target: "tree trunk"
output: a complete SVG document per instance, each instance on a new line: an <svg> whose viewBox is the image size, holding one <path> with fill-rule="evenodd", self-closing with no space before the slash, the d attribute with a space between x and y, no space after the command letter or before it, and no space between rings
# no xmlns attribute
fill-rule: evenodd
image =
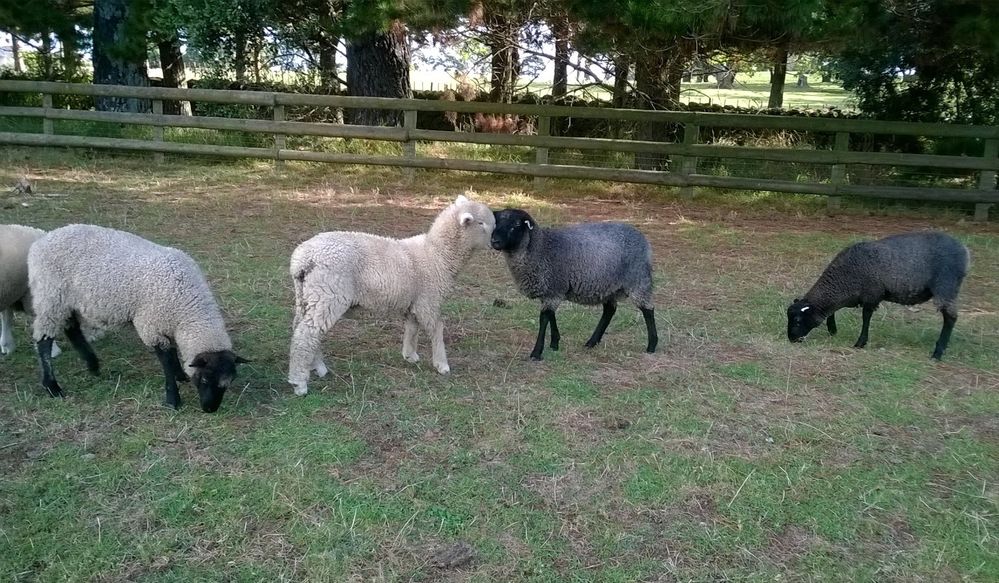
<svg viewBox="0 0 999 583"><path fill-rule="evenodd" d="M261 83L261 75L260 56L262 49L262 37L256 36L252 42L252 61L254 82L258 87Z"/></svg>
<svg viewBox="0 0 999 583"><path fill-rule="evenodd" d="M58 36L62 46L62 56L63 76L64 80L71 82L75 79L78 73L79 65L79 56L77 52L78 42L76 31L74 29L61 32Z"/></svg>
<svg viewBox="0 0 999 583"><path fill-rule="evenodd" d="M832 74L826 71L822 71L821 74L821 82L826 83L828 83L832 81Z"/></svg>
<svg viewBox="0 0 999 583"><path fill-rule="evenodd" d="M618 55L614 60L614 87L612 99L612 103L613 107L618 108L624 107L627 96L628 88L628 79L631 66L631 61L627 55Z"/></svg>
<svg viewBox="0 0 999 583"><path fill-rule="evenodd" d="M340 91L337 69L336 57L337 55L336 46L338 39L333 39L329 40L323 39L319 47L319 65L320 83L325 93L332 94Z"/></svg>
<svg viewBox="0 0 999 583"><path fill-rule="evenodd" d="M53 59L52 55L53 51L51 35L48 31L42 33L41 38L41 48L39 53L39 57L41 65L43 78L47 80L53 80Z"/></svg>
<svg viewBox="0 0 999 583"><path fill-rule="evenodd" d="M517 50L519 26L504 14L493 13L487 17L488 43L491 53L491 87L490 96L492 101L508 103L512 102L519 69L519 51Z"/></svg>
<svg viewBox="0 0 999 583"><path fill-rule="evenodd" d="M186 76L185 66L179 37L175 35L157 44L163 79L163 87L180 88L184 87ZM164 101L163 105L165 114L177 115L181 114L190 115L189 105L185 112L181 102L175 101Z"/></svg>
<svg viewBox="0 0 999 583"><path fill-rule="evenodd" d="M787 73L788 49L788 42L781 42L776 49L771 78L771 85L768 103L768 108L775 109L781 108L783 104L784 91Z"/></svg>
<svg viewBox="0 0 999 583"><path fill-rule="evenodd" d="M137 86L149 86L146 60L145 31L127 30L129 19L129 0L95 0L94 7L93 54L94 84L107 84ZM150 110L150 101L132 98L100 97L95 100L97 109L101 111L116 111L145 113Z"/></svg>
<svg viewBox="0 0 999 583"><path fill-rule="evenodd" d="M19 74L23 72L22 62L20 55L20 49L19 42L16 35L16 29L11 31L12 44L11 46L14 72Z"/></svg>
<svg viewBox="0 0 999 583"><path fill-rule="evenodd" d="M349 41L347 45L347 81L349 95L366 96L408 98L412 96L409 73L410 63L410 52L405 30L402 25L398 24L387 32L367 34ZM401 115L399 111L370 109L356 109L348 111L349 123L360 125L397 125L401 120Z"/></svg>
<svg viewBox="0 0 999 583"><path fill-rule="evenodd" d="M552 96L556 98L564 97L567 93L568 77L568 69L570 54L569 35L570 33L568 19L564 16L557 16L552 23L552 31L554 35L554 46L555 50L554 59L554 73L552 91Z"/></svg>
<svg viewBox="0 0 999 583"><path fill-rule="evenodd" d="M799 88L807 88L809 87L807 75L803 73L799 73L797 77L797 81L796 86Z"/></svg>
<svg viewBox="0 0 999 583"><path fill-rule="evenodd" d="M237 30L234 35L234 70L236 83L242 86L245 82L246 74L246 56L247 46L245 32L241 30Z"/></svg>
<svg viewBox="0 0 999 583"><path fill-rule="evenodd" d="M640 107L644 109L675 109L679 108L680 88L684 63L683 55L673 52L669 53L661 51L642 55L636 59L636 86ZM638 126L637 139L646 141L667 142L676 141L676 124L656 123L643 123ZM638 153L635 157L635 168L647 170L664 170L668 162L666 155L653 153Z"/></svg>

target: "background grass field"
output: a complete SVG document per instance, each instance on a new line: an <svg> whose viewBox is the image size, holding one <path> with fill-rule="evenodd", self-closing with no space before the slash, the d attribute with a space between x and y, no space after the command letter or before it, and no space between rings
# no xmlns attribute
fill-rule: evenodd
<svg viewBox="0 0 999 583"><path fill-rule="evenodd" d="M37 196L0 195L0 220L52 228L70 222L92 222L124 229L187 250L202 264L223 306L238 351L252 358L216 415L202 414L188 385L180 412L162 408L162 377L155 359L126 330L97 342L105 372L93 379L72 352L55 359L68 399L50 400L40 388L25 319L18 320L16 353L0 362L0 580L201 581L234 580L664 581L775 580L992 581L999 579L996 518L999 499L999 227L968 222L962 209L851 204L841 215L826 218L822 199L757 193L707 193L683 203L668 189L554 181L537 193L524 180L420 172L409 186L397 171L289 164L276 172L268 165L174 160L156 168L146 159L8 149L0 154L0 185L29 175ZM660 353L643 355L644 329L638 311L622 307L599 348L583 350L600 310L567 305L559 313L564 348L539 364L526 360L536 329L537 305L517 295L499 255L479 254L460 277L459 291L445 305L451 376L441 377L425 361L413 366L401 359L401 321L344 321L325 344L332 376L312 383L310 396L295 398L285 380L292 299L286 261L295 245L320 230L357 229L398 236L423 231L438 210L468 186L492 206L525 206L544 224L610 219L631 220L649 236L656 253ZM931 307L882 306L875 317L868 349L854 350L860 314L844 313L836 338L819 329L801 346L784 338L785 304L809 286L836 250L854 240L918 228L945 228L969 244L975 257L953 343L942 364L928 360L941 322Z"/></svg>

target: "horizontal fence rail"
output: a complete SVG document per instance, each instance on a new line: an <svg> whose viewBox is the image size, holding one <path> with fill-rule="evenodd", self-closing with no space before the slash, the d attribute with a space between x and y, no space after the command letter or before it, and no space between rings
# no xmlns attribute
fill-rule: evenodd
<svg viewBox="0 0 999 583"><path fill-rule="evenodd" d="M929 200L976 203L976 218L985 218L991 205L999 201L995 178L999 170L999 127L740 114L403 99L204 89L183 89L0 80L0 93L40 94L42 107L0 106L0 118L38 118L43 121L41 133L0 132L0 144L31 146L81 147L155 153L158 160L164 154L195 155L310 161L488 172L545 178L572 178L656 184L683 188L690 195L692 186L827 195L837 203L840 195L898 199ZM849 165L960 170L977 173L977 180L968 188L851 184ZM850 151L850 136L860 134L979 140L984 144L984 156L967 156ZM646 124L670 124L682 139L676 142L548 135L553 118L595 119ZM804 149L703 144L701 133L712 128L824 133L835 137L833 149ZM745 160L824 165L829 167L829 181L791 180L714 175L697 172L699 159ZM484 133L418 129L418 112L472 113L537 118L537 134ZM285 108L291 106L402 111L405 122L397 128L285 120ZM418 156L415 143L436 142L529 147L536 151L535 163L519 163ZM672 156L668 171L599 167L550 163L549 152L556 149ZM385 141L403 144L401 156L336 153L287 148L285 136L307 136ZM254 133L273 136L273 148L202 144L164 141L162 128L185 128ZM162 114L164 100L272 107L274 120ZM129 113L53 108L53 95L131 98L151 101L153 113ZM56 134L53 121L99 122L153 127L153 139L148 140Z"/></svg>

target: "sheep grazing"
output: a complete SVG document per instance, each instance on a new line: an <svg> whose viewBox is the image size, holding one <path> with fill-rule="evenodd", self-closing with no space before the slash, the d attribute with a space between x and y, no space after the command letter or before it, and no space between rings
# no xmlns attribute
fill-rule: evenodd
<svg viewBox="0 0 999 583"><path fill-rule="evenodd" d="M456 200L439 214L427 233L403 239L396 239L356 232L328 232L319 234L298 246L291 257L290 269L295 295L295 309L288 378L298 396L308 394L307 380L312 369L322 378L328 371L320 351L321 340L342 317L354 317L360 310L386 316L398 315L405 318L402 355L409 362L418 362L417 345L418 325L431 337L433 366L443 375L450 371L444 344L441 304L453 288L455 276L477 250L488 248L494 225L492 210L482 204L458 195Z"/></svg>
<svg viewBox="0 0 999 583"><path fill-rule="evenodd" d="M521 292L529 298L542 300L538 336L530 357L541 361L547 326L551 326L551 350L559 350L560 336L554 313L563 300L585 305L603 304L603 313L595 330L585 346L590 348L600 343L605 331L616 311L618 300L628 297L643 313L648 335L647 353L654 353L658 343L653 300L652 250L644 235L630 225L619 223L587 223L558 228L541 228L528 213L520 209L507 209L495 212L496 226L490 242L494 249L504 252L509 269Z"/></svg>
<svg viewBox="0 0 999 583"><path fill-rule="evenodd" d="M932 298L943 316L943 326L931 358L939 360L947 347L958 315L957 301L961 285L967 273L970 259L969 249L952 237L938 231L895 235L875 241L857 243L846 248L837 255L803 298L794 300L787 310L787 336L792 343L802 341L810 331L825 320L830 334L836 334L835 312L842 308L862 306L862 331L854 347L862 348L867 344L870 320L881 301L886 301L906 305L920 304Z"/></svg>
<svg viewBox="0 0 999 583"><path fill-rule="evenodd" d="M226 390L236 375L236 365L247 361L233 353L222 315L203 274L192 258L177 249L161 246L129 233L92 225L71 225L51 231L32 245L28 258L29 282L35 310L34 334L42 372L42 383L52 397L64 395L52 369L50 354L53 338L63 331L94 376L100 373L99 361L88 341L109 329L131 323L144 344L153 349L163 368L165 377L165 404L178 409L182 405L176 382L191 380L198 390L201 408L208 413L218 410Z"/></svg>
<svg viewBox="0 0 999 583"><path fill-rule="evenodd" d="M45 234L41 229L18 225L0 225L0 354L7 355L12 353L14 348L13 329L13 314L15 310L28 312L32 309L29 290L27 257L29 249L34 242ZM59 354L59 348L53 344L53 357Z"/></svg>

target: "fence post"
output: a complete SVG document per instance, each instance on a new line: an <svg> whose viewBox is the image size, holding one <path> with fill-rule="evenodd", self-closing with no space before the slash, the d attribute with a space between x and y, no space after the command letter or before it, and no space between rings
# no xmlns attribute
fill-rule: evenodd
<svg viewBox="0 0 999 583"><path fill-rule="evenodd" d="M412 140L409 132L417 130L418 115L418 111L414 110L404 110L404 122L403 126L406 131L406 140L403 144L403 152L404 158L411 160L416 160L416 141ZM415 167L407 167L403 169L403 174L407 182L412 182L415 178Z"/></svg>
<svg viewBox="0 0 999 583"><path fill-rule="evenodd" d="M549 136L551 132L551 118L547 116L539 116L538 121L537 136ZM535 163L539 165L547 165L549 162L549 148L538 147L536 150L536 156ZM534 177L533 182L534 188L540 188L545 184L546 180L542 177Z"/></svg>
<svg viewBox="0 0 999 583"><path fill-rule="evenodd" d="M48 117L50 112L45 111L43 121L43 134L50 135L54 134L53 120ZM49 110L53 108L53 98L51 94L42 94L42 107L46 110Z"/></svg>
<svg viewBox="0 0 999 583"><path fill-rule="evenodd" d="M834 164L831 169L830 180L835 192L837 187L845 183L847 175L845 164ZM849 151L849 132L837 132L835 136L834 151ZM831 212L840 209L841 197L837 195L827 197L827 210Z"/></svg>
<svg viewBox="0 0 999 583"><path fill-rule="evenodd" d="M677 161L679 168L679 174L684 178L696 173L698 158L695 156L681 156ZM683 145L690 146L697 144L699 140L699 125L694 123L686 123L684 126ZM695 194L695 188L690 185L685 185L680 188L680 193L683 198L688 199L692 199Z"/></svg>
<svg viewBox="0 0 999 583"><path fill-rule="evenodd" d="M164 126L153 126L153 141L155 142L162 143L164 136ZM152 113L158 115L163 115L163 100L152 100ZM163 152L154 152L154 163L161 164L164 162L164 156Z"/></svg>
<svg viewBox="0 0 999 583"><path fill-rule="evenodd" d="M275 169L282 169L284 165L280 157L280 150L285 149L286 147L286 136L283 134L274 134L274 161ZM278 122L285 121L285 106L281 104L275 104L273 107L273 121Z"/></svg>
<svg viewBox="0 0 999 583"><path fill-rule="evenodd" d="M984 191L995 191L997 174L995 170L981 170L979 177L978 189ZM995 139L988 139L985 143L983 158L994 160L999 154L999 140ZM990 208L995 205L991 203L976 203L974 219L977 221L987 221Z"/></svg>

